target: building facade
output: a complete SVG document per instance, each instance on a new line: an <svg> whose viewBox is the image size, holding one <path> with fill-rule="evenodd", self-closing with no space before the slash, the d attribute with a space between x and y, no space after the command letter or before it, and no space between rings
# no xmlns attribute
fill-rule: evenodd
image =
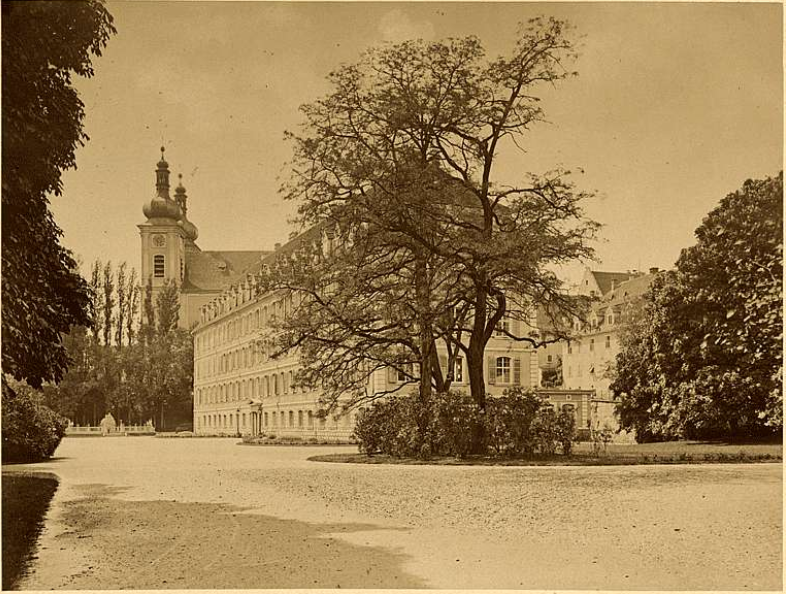
<svg viewBox="0 0 786 594"><path fill-rule="evenodd" d="M199 321L195 329L194 432L201 434L223 434L296 436L306 439L346 441L353 430L358 411L339 412L326 418L320 416L319 393L297 387L295 380L298 368L297 353L271 359L271 346L262 337L272 318L287 315L293 308L291 297L278 292L265 292L260 289L258 272L278 257L296 249L301 242L315 239L315 234L323 233L322 241L329 241L323 230L315 228L289 241L248 270L241 281L231 285L218 296L201 308ZM504 335L503 327L514 333L527 330L516 320L503 320L489 343L486 352L487 390L493 395L515 386L535 389L539 384L538 352L527 344L515 341ZM391 391L407 380L392 369L377 370L369 379L366 392L371 395ZM469 390L469 378L465 359L456 360L453 388ZM445 373L446 359L444 355L439 357Z"/></svg>
<svg viewBox="0 0 786 594"><path fill-rule="evenodd" d="M635 271L629 272L603 272L586 270L581 282L582 292L595 298L587 322L575 320L573 330L576 338L562 344L563 387L569 390L589 390L595 393L594 404L596 412L593 416L593 424L601 428L604 424L615 430L618 425L613 413L615 403L610 388L616 357L620 350L620 332L630 309L645 293L658 272L658 268L651 268L648 274Z"/></svg>

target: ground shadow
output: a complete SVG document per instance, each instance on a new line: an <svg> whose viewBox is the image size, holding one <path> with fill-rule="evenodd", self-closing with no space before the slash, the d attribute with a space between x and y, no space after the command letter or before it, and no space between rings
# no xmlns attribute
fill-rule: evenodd
<svg viewBox="0 0 786 594"><path fill-rule="evenodd" d="M37 540L43 526L43 521L58 485L57 477L49 473L14 473L2 474L2 590L12 590L24 576L34 558Z"/></svg>
<svg viewBox="0 0 786 594"><path fill-rule="evenodd" d="M282 588L424 588L427 583L402 570L408 556L385 548L348 544L339 534L382 529L378 525L345 523L317 524L281 519L256 513L252 509L221 504L187 503L164 501L124 501L114 497L121 491L101 485L80 485L84 496L64 504L64 532L58 536L59 546L46 561L62 567L63 581L58 584L32 584L34 588L101 589L259 589ZM80 568L68 551L89 559L89 564Z"/></svg>

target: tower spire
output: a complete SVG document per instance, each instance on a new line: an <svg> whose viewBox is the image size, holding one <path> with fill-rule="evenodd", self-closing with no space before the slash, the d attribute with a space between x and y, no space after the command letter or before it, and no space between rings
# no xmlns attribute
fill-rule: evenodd
<svg viewBox="0 0 786 594"><path fill-rule="evenodd" d="M187 212L187 206L186 202L187 200L186 191L182 183L182 173L178 173L178 185L175 190L175 200L180 207L184 217Z"/></svg>
<svg viewBox="0 0 786 594"><path fill-rule="evenodd" d="M157 163L156 178L156 187L157 195L162 198L169 199L169 171L168 164L164 157L165 147L161 146L161 160Z"/></svg>

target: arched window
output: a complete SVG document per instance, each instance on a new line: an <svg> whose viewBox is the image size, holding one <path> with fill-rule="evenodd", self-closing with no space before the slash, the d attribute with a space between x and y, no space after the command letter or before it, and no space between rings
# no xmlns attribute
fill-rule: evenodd
<svg viewBox="0 0 786 594"><path fill-rule="evenodd" d="M497 383L510 383L511 379L511 359L508 357L498 357L496 360L496 379Z"/></svg>
<svg viewBox="0 0 786 594"><path fill-rule="evenodd" d="M165 260L164 255L155 255L153 259L154 269L154 277L159 278L163 278L165 275Z"/></svg>

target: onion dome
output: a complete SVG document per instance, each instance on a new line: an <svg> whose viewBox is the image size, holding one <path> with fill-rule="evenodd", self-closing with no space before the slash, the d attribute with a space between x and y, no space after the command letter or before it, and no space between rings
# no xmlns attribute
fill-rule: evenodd
<svg viewBox="0 0 786 594"><path fill-rule="evenodd" d="M182 214L182 217L178 223L184 231L187 239L193 242L198 238L198 231L195 225L187 219L187 198L186 191L182 183L182 174L179 174L179 183L175 190L175 201L178 205Z"/></svg>
<svg viewBox="0 0 786 594"><path fill-rule="evenodd" d="M169 171L168 164L164 158L164 146L161 149L162 154L161 159L157 164L156 175L156 196L143 205L143 213L148 219L155 218L166 218L178 220L182 215L179 205L169 197Z"/></svg>

